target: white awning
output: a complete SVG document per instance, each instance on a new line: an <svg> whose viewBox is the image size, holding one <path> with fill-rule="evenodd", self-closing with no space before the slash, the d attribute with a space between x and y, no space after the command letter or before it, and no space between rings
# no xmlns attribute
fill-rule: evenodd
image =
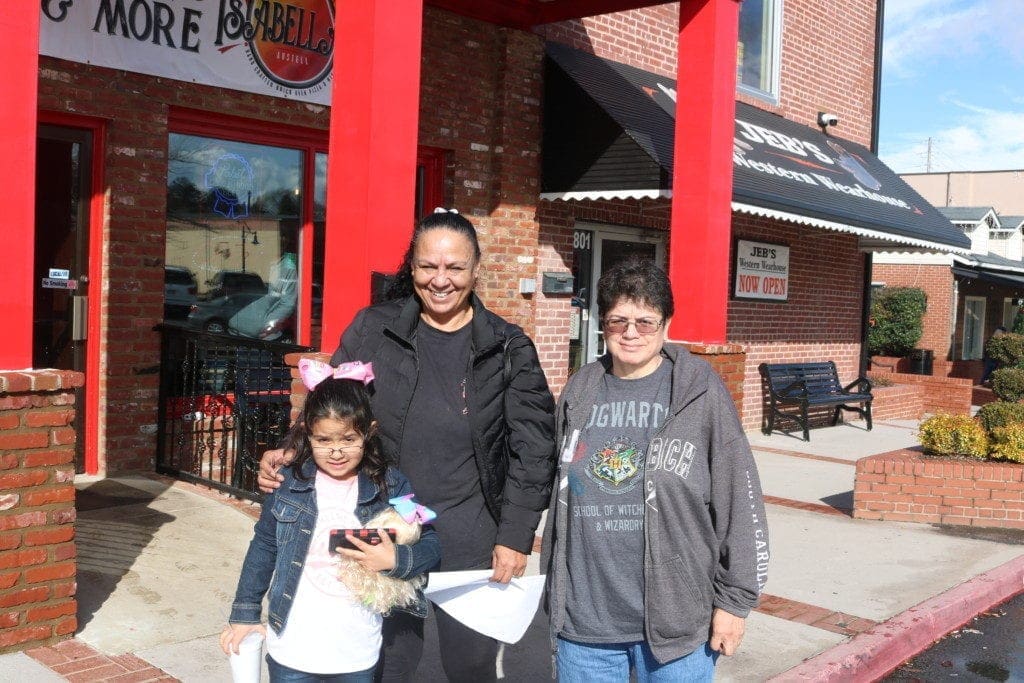
<svg viewBox="0 0 1024 683"><path fill-rule="evenodd" d="M540 199L549 201L594 200L641 199L671 198L673 192L669 189L656 189L623 189L617 190L613 189L592 191L577 191L541 193Z"/></svg>
<svg viewBox="0 0 1024 683"><path fill-rule="evenodd" d="M890 250L893 243L908 245L932 251L959 254L969 254L971 250L953 247L949 245L880 231L798 214L732 201L731 206L734 212L788 221L793 223L853 234L865 239L861 244L872 251L883 251Z"/></svg>

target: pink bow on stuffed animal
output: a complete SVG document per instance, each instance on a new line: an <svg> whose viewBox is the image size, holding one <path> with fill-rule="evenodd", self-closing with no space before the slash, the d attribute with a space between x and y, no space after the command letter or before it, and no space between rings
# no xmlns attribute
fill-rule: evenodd
<svg viewBox="0 0 1024 683"><path fill-rule="evenodd" d="M428 524L436 518L436 513L423 505L413 502L414 494L406 494L408 495L392 498L388 501L405 521L410 524L417 522L421 524Z"/></svg>
<svg viewBox="0 0 1024 683"><path fill-rule="evenodd" d="M372 363L363 363L359 361L354 361L340 364L336 369L326 362L310 359L301 359L298 364L300 376L307 389L311 391L321 382L327 378L344 379L350 379L363 382L365 386L370 383L374 378Z"/></svg>

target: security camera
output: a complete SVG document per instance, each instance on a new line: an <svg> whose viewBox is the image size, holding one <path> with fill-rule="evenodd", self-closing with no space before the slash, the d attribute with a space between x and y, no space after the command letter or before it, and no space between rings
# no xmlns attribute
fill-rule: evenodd
<svg viewBox="0 0 1024 683"><path fill-rule="evenodd" d="M817 124L824 129L829 126L834 126L838 124L839 120L838 116L834 114L823 112L818 112L817 117Z"/></svg>

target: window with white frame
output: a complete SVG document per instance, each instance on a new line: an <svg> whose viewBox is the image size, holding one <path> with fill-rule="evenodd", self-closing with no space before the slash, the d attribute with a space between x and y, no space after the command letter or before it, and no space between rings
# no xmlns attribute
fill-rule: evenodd
<svg viewBox="0 0 1024 683"><path fill-rule="evenodd" d="M737 80L738 90L774 101L778 101L781 43L782 8L783 0L744 0L740 6L739 33L737 52Z"/></svg>
<svg viewBox="0 0 1024 683"><path fill-rule="evenodd" d="M982 297L966 297L964 313L962 359L966 360L983 358L983 333L985 322L985 313L986 299Z"/></svg>

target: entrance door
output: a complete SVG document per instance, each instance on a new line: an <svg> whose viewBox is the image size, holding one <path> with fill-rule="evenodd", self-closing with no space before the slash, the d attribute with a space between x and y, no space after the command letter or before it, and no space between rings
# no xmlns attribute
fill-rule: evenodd
<svg viewBox="0 0 1024 683"><path fill-rule="evenodd" d="M606 352L598 317L597 282L603 272L621 261L634 256L650 258L664 268L664 234L647 230L602 226L585 226L579 225L574 235L574 276L577 291L573 301L573 315L570 338L570 374L584 363L592 361Z"/></svg>
<svg viewBox="0 0 1024 683"><path fill-rule="evenodd" d="M33 368L48 368L86 372L87 344L89 206L91 197L92 135L90 131L41 124L37 142L34 282ZM84 471L84 453L86 441L84 431L86 402L83 387L76 390L76 472Z"/></svg>

